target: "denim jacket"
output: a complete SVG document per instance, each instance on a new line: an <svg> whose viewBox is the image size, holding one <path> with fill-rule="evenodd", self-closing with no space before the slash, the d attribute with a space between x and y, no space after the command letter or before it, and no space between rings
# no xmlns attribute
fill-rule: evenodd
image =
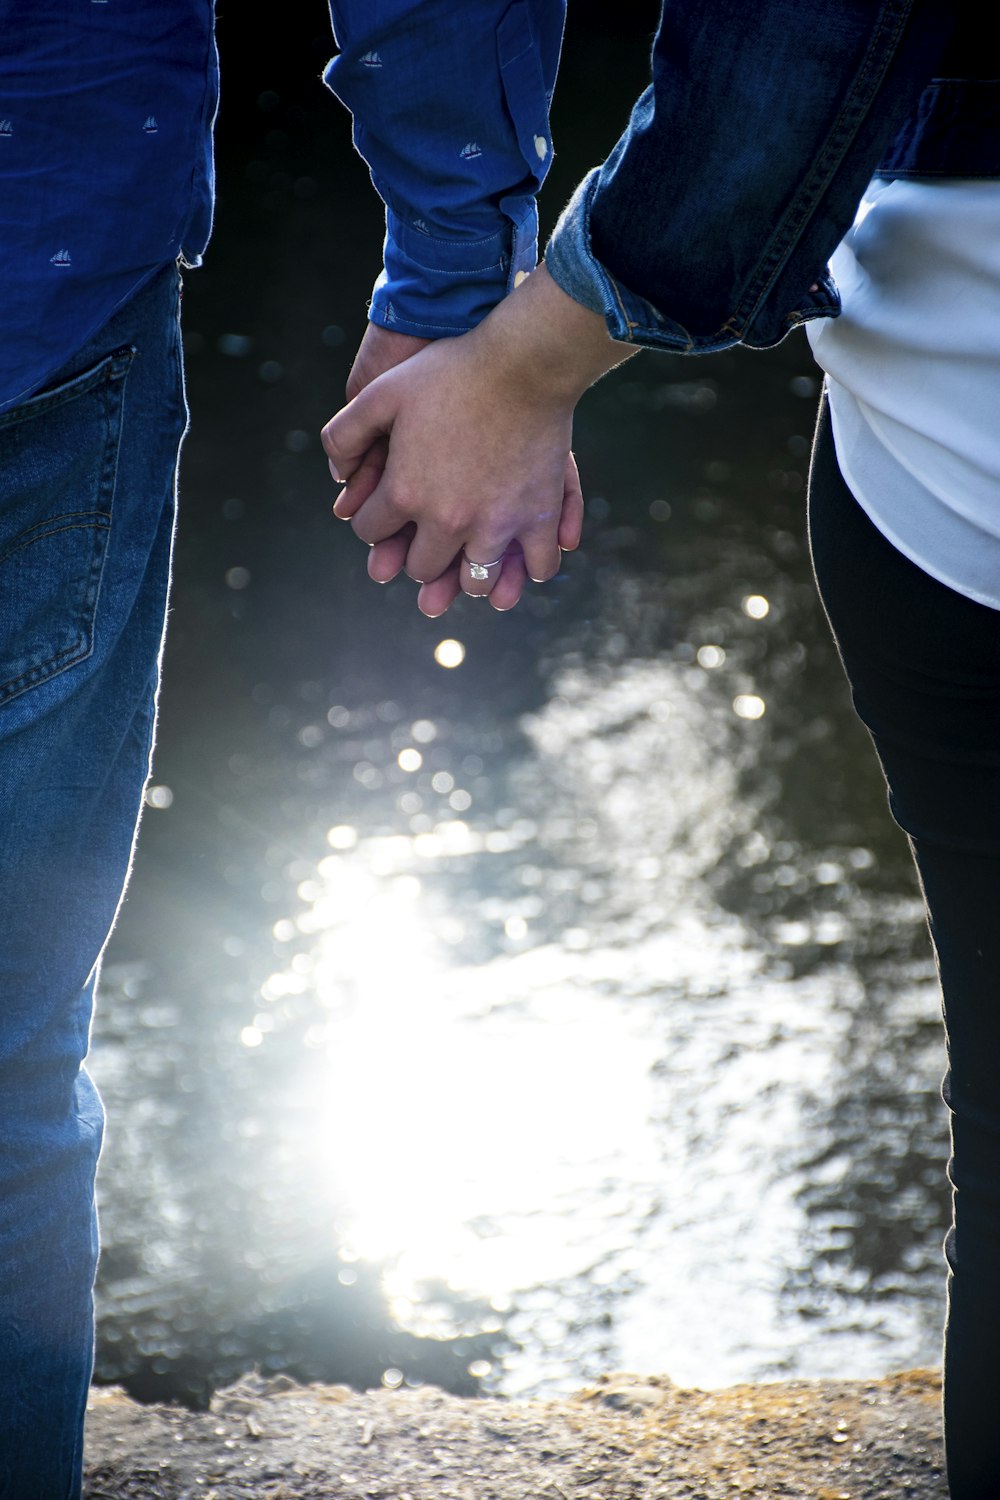
<svg viewBox="0 0 1000 1500"><path fill-rule="evenodd" d="M606 161L581 182L549 241L545 257L549 272L574 299L601 312L614 339L685 353L711 352L737 344L768 348L799 323L840 312L839 294L826 267L872 175L1000 176L1000 83L982 74L983 36L965 0L755 0L666 0L653 52L653 82L635 105L628 128Z"/></svg>

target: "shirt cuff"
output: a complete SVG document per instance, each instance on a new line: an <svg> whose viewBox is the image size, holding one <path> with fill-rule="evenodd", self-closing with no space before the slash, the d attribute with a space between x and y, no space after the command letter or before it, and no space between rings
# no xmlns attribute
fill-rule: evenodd
<svg viewBox="0 0 1000 1500"><path fill-rule="evenodd" d="M478 240L442 239L417 221L406 223L387 209L383 271L374 286L369 312L369 320L401 333L431 339L459 335L477 325L508 292L535 267L537 256L537 214L532 200L519 208L495 234Z"/></svg>

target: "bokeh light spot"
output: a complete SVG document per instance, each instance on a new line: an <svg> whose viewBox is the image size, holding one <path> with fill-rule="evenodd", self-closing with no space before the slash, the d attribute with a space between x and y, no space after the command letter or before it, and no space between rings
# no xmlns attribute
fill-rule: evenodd
<svg viewBox="0 0 1000 1500"><path fill-rule="evenodd" d="M734 711L739 717L750 720L755 720L764 716L766 704L762 698L754 694L740 694L734 699L733 706Z"/></svg>
<svg viewBox="0 0 1000 1500"><path fill-rule="evenodd" d="M253 347L253 339L245 335L234 333L224 333L218 338L216 346L219 352L230 357L244 357L250 353Z"/></svg>
<svg viewBox="0 0 1000 1500"><path fill-rule="evenodd" d="M770 613L770 603L766 597L756 594L752 594L744 597L741 603L741 608L746 616L753 619L763 619Z"/></svg>
<svg viewBox="0 0 1000 1500"><path fill-rule="evenodd" d="M357 830L349 825L337 825L329 830L327 834L327 841L332 848L340 850L352 849L358 842Z"/></svg>
<svg viewBox="0 0 1000 1500"><path fill-rule="evenodd" d="M460 641L448 638L439 642L434 651L434 657L439 666L450 669L458 667L465 659L465 647Z"/></svg>

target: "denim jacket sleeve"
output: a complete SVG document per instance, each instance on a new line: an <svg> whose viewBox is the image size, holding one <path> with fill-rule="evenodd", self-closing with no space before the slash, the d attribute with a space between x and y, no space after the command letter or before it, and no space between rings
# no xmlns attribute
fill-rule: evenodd
<svg viewBox="0 0 1000 1500"><path fill-rule="evenodd" d="M354 144L369 166L374 185L386 205L385 267L374 288L370 320L405 333L431 338L460 333L475 325L537 261L536 195L553 156L548 117L566 14L563 0L329 0L338 52L324 74L326 83L353 114Z"/></svg>
<svg viewBox="0 0 1000 1500"><path fill-rule="evenodd" d="M652 83L636 103L628 127L604 164L586 176L563 213L544 253L548 271L573 298L603 315L614 339L679 352L710 352L740 343L757 348L774 345L797 323L839 313L839 298L826 262L849 227L867 182L940 58L951 29L954 9L968 0L754 0L664 0L652 61Z"/></svg>

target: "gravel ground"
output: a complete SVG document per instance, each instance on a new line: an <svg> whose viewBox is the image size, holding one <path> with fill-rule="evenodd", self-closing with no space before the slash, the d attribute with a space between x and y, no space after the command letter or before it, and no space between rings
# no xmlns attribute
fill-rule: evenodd
<svg viewBox="0 0 1000 1500"><path fill-rule="evenodd" d="M455 1398L433 1388L359 1393L342 1386L300 1386L283 1377L268 1381L252 1375L217 1395L208 1413L137 1405L115 1389L95 1389L90 1402L85 1489L87 1500L365 1500L737 1500L741 1496L809 1500L948 1500L939 1430L940 1375L932 1371L909 1371L877 1381L773 1383L706 1392L674 1386L666 1377L611 1375L567 1400L522 1402Z"/></svg>

